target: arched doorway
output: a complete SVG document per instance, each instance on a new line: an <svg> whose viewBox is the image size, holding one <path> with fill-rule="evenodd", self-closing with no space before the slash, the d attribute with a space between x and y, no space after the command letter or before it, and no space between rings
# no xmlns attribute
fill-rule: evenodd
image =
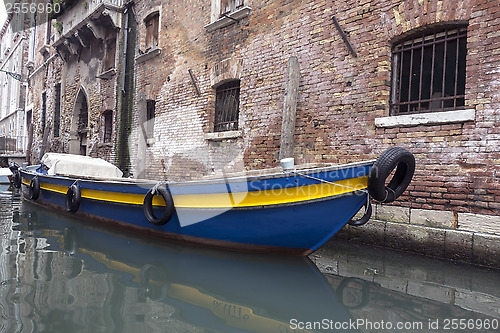
<svg viewBox="0 0 500 333"><path fill-rule="evenodd" d="M79 92L77 96L73 112L71 125L70 152L72 154L87 155L88 127L88 106L87 97L83 88L80 88Z"/></svg>

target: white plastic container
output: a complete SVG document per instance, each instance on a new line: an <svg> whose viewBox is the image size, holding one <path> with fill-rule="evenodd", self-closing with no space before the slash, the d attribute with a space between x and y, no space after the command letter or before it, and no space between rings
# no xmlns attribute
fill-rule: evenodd
<svg viewBox="0 0 500 333"><path fill-rule="evenodd" d="M294 169L294 158L285 158L280 160L280 164L284 171L290 171Z"/></svg>

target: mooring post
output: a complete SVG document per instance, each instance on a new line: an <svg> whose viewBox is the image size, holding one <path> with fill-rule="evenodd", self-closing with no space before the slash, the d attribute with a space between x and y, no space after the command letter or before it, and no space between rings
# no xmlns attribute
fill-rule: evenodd
<svg viewBox="0 0 500 333"><path fill-rule="evenodd" d="M285 81L285 87L284 104L282 124L281 139L279 159L293 157L294 145L294 137L296 118L296 110L300 73L300 67L297 58L293 56L289 58Z"/></svg>

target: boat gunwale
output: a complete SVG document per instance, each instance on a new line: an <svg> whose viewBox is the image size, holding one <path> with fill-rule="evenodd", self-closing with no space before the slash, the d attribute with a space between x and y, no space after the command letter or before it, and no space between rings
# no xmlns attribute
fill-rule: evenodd
<svg viewBox="0 0 500 333"><path fill-rule="evenodd" d="M260 180L285 178L299 174L314 174L326 172L331 172L340 170L367 166L374 163L375 159L371 160L321 167L309 168L289 171L275 172L261 175L239 176L225 178L192 180L179 182L158 181L146 179L122 178L115 178L101 179L92 177L60 175L51 175L39 173L35 170L42 165L33 165L21 169L21 171L34 176L40 176L54 179L58 179L70 181L81 181L93 183L97 183L119 185L144 185L149 184L153 186L158 183L164 183L170 186L187 186L200 185L223 184L245 182ZM264 172L265 170L254 170Z"/></svg>

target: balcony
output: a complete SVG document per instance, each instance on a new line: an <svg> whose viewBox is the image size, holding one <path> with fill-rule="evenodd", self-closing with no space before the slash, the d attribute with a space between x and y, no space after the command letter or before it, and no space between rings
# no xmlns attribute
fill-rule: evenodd
<svg viewBox="0 0 500 333"><path fill-rule="evenodd" d="M27 143L27 136L6 136L0 135L0 157L21 155L25 154Z"/></svg>
<svg viewBox="0 0 500 333"><path fill-rule="evenodd" d="M85 1L79 1L70 7L65 9L63 13L58 16L54 25L56 29L55 38L53 45L64 60L71 54L79 54L82 48L90 45L90 39L95 38L105 41L109 35L110 29L114 32L121 28L123 11L124 0L89 0Z"/></svg>

